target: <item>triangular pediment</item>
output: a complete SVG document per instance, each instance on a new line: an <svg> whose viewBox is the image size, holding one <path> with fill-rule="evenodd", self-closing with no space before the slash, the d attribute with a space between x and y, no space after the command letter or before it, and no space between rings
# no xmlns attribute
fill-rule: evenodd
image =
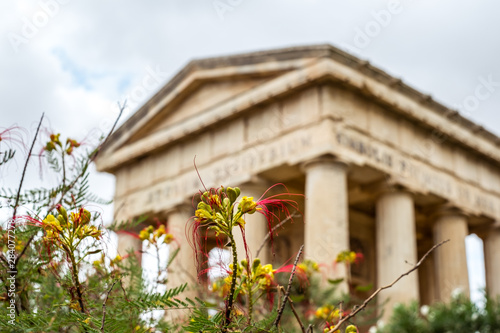
<svg viewBox="0 0 500 333"><path fill-rule="evenodd" d="M220 104L228 101L275 77L277 74L264 76L231 77L210 81L195 83L184 91L181 96L167 105L160 111L146 124L130 137L126 144L136 142L148 136L180 123L190 118L194 117Z"/></svg>
<svg viewBox="0 0 500 333"><path fill-rule="evenodd" d="M436 132L476 151L486 157L500 162L499 138L453 111L368 63L329 45L317 45L250 53L231 56L194 60L185 67L135 113L107 140L97 161L98 169L112 172L125 164L209 130L238 117L255 108L297 93L306 87L329 84L342 86L370 99L374 102L426 128L435 128Z"/></svg>

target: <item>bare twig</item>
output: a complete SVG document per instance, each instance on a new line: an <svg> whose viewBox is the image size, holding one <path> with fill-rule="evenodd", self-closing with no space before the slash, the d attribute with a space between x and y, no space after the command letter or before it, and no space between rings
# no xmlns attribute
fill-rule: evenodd
<svg viewBox="0 0 500 333"><path fill-rule="evenodd" d="M96 150L93 155L92 154L91 160L94 160L97 156L100 151L102 146L107 142L112 133L113 133L116 126L123 113L123 112L126 107L127 103L126 99L122 106L118 101L119 113L111 129L106 137Z"/></svg>
<svg viewBox="0 0 500 333"><path fill-rule="evenodd" d="M305 328L293 305L293 303L292 299L288 296L287 298L290 305L291 309L299 324L303 333L307 333L306 332Z"/></svg>
<svg viewBox="0 0 500 333"><path fill-rule="evenodd" d="M65 196L76 184L79 180L84 175L87 168L96 158L102 147L107 141L113 132L126 106L126 101L121 107L119 103L120 110L118 115L110 131L106 137L103 141L89 156L88 160L87 160L84 168L82 168L83 171L78 174L73 180L72 182L65 186L61 194L60 199L49 208L48 211L52 211L54 209L60 204L61 204Z"/></svg>
<svg viewBox="0 0 500 333"><path fill-rule="evenodd" d="M300 248L295 260L289 280L285 294L283 298L283 301L280 308L279 309L278 314L274 322L274 326L276 326L277 327L279 323L291 291L291 286L298 262L303 251L304 246L303 244Z"/></svg>
<svg viewBox="0 0 500 333"><path fill-rule="evenodd" d="M38 135L44 116L43 112L38 124L32 143L25 162L23 170L21 175L21 179L17 191L16 198L13 209L12 222L13 229L16 227L16 216L23 184L27 169ZM19 259L24 252L24 249L21 255L15 257L13 268L11 270L13 273L15 280L15 289L18 290L20 283L18 278L17 280L17 264ZM20 306L22 310L26 310L28 306L25 297L24 298L22 290L19 296L21 301ZM10 297L11 293L8 293L9 303L12 303L13 297ZM15 310L17 315L19 315L19 310L16 305Z"/></svg>
<svg viewBox="0 0 500 333"><path fill-rule="evenodd" d="M269 233L266 233L266 235L263 240L259 248L256 253L255 257L258 258L261 251L270 238L270 237L276 230L282 226L287 222L291 220L298 215L295 211L294 213L289 216L288 216L282 221L274 227L272 229Z"/></svg>
<svg viewBox="0 0 500 333"><path fill-rule="evenodd" d="M124 296L125 300L128 302L130 302L126 293L126 289L125 291L121 278L119 280L121 289L122 289Z"/></svg>
<svg viewBox="0 0 500 333"><path fill-rule="evenodd" d="M429 250L425 254L411 269L397 277L394 281L389 284L379 288L369 297L363 302L361 306L357 307L350 313L345 317L338 322L337 325L332 328L328 333L332 333L338 330L344 323L352 318L358 313L366 307L369 302L373 300L380 292L391 287L396 284L399 280L408 275L414 271L419 268L422 263L430 254L432 252L437 248L449 241L449 239L439 243L435 245Z"/></svg>
<svg viewBox="0 0 500 333"><path fill-rule="evenodd" d="M16 198L14 206L12 219L15 224L15 219L19 202L21 192L25 176L30 158L32 156L32 152L42 123L44 117L44 113L42 113L42 115L38 124L38 126L30 148L29 152L26 159L21 177L20 183L18 187Z"/></svg>
<svg viewBox="0 0 500 333"><path fill-rule="evenodd" d="M28 248L30 244L33 241L34 237L34 236L35 235L31 236L25 245L23 249L19 255L17 257L15 261L16 266L17 264Z"/></svg>
<svg viewBox="0 0 500 333"><path fill-rule="evenodd" d="M118 280L115 280L110 288L107 293L104 301L102 306L103 312L101 328L100 329L102 333L104 333L104 328L106 313L106 305L109 295L111 292L114 286Z"/></svg>
<svg viewBox="0 0 500 333"><path fill-rule="evenodd" d="M308 327L307 332L308 333L313 333L313 326L311 323Z"/></svg>

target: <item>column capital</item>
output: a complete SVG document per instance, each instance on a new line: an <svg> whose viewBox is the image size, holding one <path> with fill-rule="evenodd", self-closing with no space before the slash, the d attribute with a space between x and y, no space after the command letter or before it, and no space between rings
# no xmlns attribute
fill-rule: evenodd
<svg viewBox="0 0 500 333"><path fill-rule="evenodd" d="M499 231L500 231L500 221L496 221L493 223L494 224L490 226L490 230Z"/></svg>
<svg viewBox="0 0 500 333"><path fill-rule="evenodd" d="M415 192L400 184L395 181L391 178L387 178L387 179L370 184L362 187L364 191L369 191L373 193L374 197L379 198L384 195L394 193L405 193L413 197L415 194Z"/></svg>
<svg viewBox="0 0 500 333"><path fill-rule="evenodd" d="M344 160L337 157L338 156L330 155L323 155L304 162L300 165L301 170L305 172L311 167L315 166L319 164L330 164L340 166L343 168L348 169L349 165L349 163Z"/></svg>
<svg viewBox="0 0 500 333"><path fill-rule="evenodd" d="M435 207L434 208L430 213L430 219L434 222L440 218L448 216L458 216L462 217L467 218L470 216L462 210L460 208L453 205L447 204L443 204Z"/></svg>
<svg viewBox="0 0 500 333"><path fill-rule="evenodd" d="M476 226L468 228L470 232L475 234L484 241L487 239L490 234L500 232L500 222L496 222L492 220L491 223L484 225Z"/></svg>

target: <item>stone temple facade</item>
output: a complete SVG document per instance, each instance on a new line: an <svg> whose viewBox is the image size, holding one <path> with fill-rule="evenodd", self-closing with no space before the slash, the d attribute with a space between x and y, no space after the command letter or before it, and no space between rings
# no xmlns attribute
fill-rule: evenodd
<svg viewBox="0 0 500 333"><path fill-rule="evenodd" d="M206 187L239 186L245 195L259 197L267 187L277 182L285 184L290 192L304 194L303 198L297 196L302 214L286 225L274 241L275 257L267 247L260 256L265 261L274 260L277 265L295 256L301 244L305 244L305 257L326 265L331 276L344 276L343 266L331 267L338 252L349 249L363 252L366 263L352 270L352 281L357 284L385 285L411 267L433 244L447 239L451 241L433 253L417 272L404 278L380 297L379 301L389 298L388 306L415 299L425 304L438 300L448 300L457 288L468 294L469 286L464 238L474 232L484 240L487 291L492 295L500 295L500 138L366 62L329 45L316 45L251 53L192 61L132 116L110 137L97 161L97 169L116 175L115 218L119 221L146 215L167 220L168 227L182 243L175 270L170 279L172 285L194 279L196 275L193 251L186 239L187 224L194 211L192 198L202 187L194 167L193 158ZM257 214L247 220L246 233L251 251L254 255L267 231L264 218ZM127 248L141 250L141 242L125 233L119 235L119 252L124 253Z"/></svg>

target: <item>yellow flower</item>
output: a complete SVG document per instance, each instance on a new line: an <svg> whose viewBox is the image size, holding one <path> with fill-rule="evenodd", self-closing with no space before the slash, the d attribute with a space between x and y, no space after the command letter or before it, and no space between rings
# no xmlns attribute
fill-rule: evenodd
<svg viewBox="0 0 500 333"><path fill-rule="evenodd" d="M146 227L145 229L141 230L139 236L140 239L143 240L149 239L150 235L151 234L147 231Z"/></svg>
<svg viewBox="0 0 500 333"><path fill-rule="evenodd" d="M24 243L20 240L18 240L16 241L15 250L19 252L20 251L24 248Z"/></svg>
<svg viewBox="0 0 500 333"><path fill-rule="evenodd" d="M330 305L325 305L325 306L318 308L315 313L316 318L317 318L329 321L336 320L340 317L340 311L339 309L335 309L334 306Z"/></svg>
<svg viewBox="0 0 500 333"><path fill-rule="evenodd" d="M164 242L165 244L169 244L174 240L174 236L172 234L166 233L168 234L165 234Z"/></svg>
<svg viewBox="0 0 500 333"><path fill-rule="evenodd" d="M80 306L77 302L74 302L70 303L69 307L74 310L79 311L80 311Z"/></svg>
<svg viewBox="0 0 500 333"><path fill-rule="evenodd" d="M165 224L164 226L163 224L158 227L158 228L155 232L155 233L158 238L165 234L166 234Z"/></svg>
<svg viewBox="0 0 500 333"><path fill-rule="evenodd" d="M50 137L51 142L55 143L53 144L59 144L57 145L61 146L61 143L59 139L60 135L60 133L56 134L51 134Z"/></svg>
<svg viewBox="0 0 500 333"><path fill-rule="evenodd" d="M345 333L357 333L358 331L356 327L357 326L351 325L350 325L346 328Z"/></svg>
<svg viewBox="0 0 500 333"><path fill-rule="evenodd" d="M57 219L52 215L49 214L43 221L44 222L46 231L47 231L50 229L54 230L54 229L58 231L62 231L62 228L58 219Z"/></svg>
<svg viewBox="0 0 500 333"><path fill-rule="evenodd" d="M253 197L251 197L243 196L239 204L238 209L244 214L246 213L251 214L255 212L256 210L257 204L253 199Z"/></svg>
<svg viewBox="0 0 500 333"><path fill-rule="evenodd" d="M236 225L238 225L243 228L244 228L246 223L244 219L243 218L239 218L236 222Z"/></svg>

